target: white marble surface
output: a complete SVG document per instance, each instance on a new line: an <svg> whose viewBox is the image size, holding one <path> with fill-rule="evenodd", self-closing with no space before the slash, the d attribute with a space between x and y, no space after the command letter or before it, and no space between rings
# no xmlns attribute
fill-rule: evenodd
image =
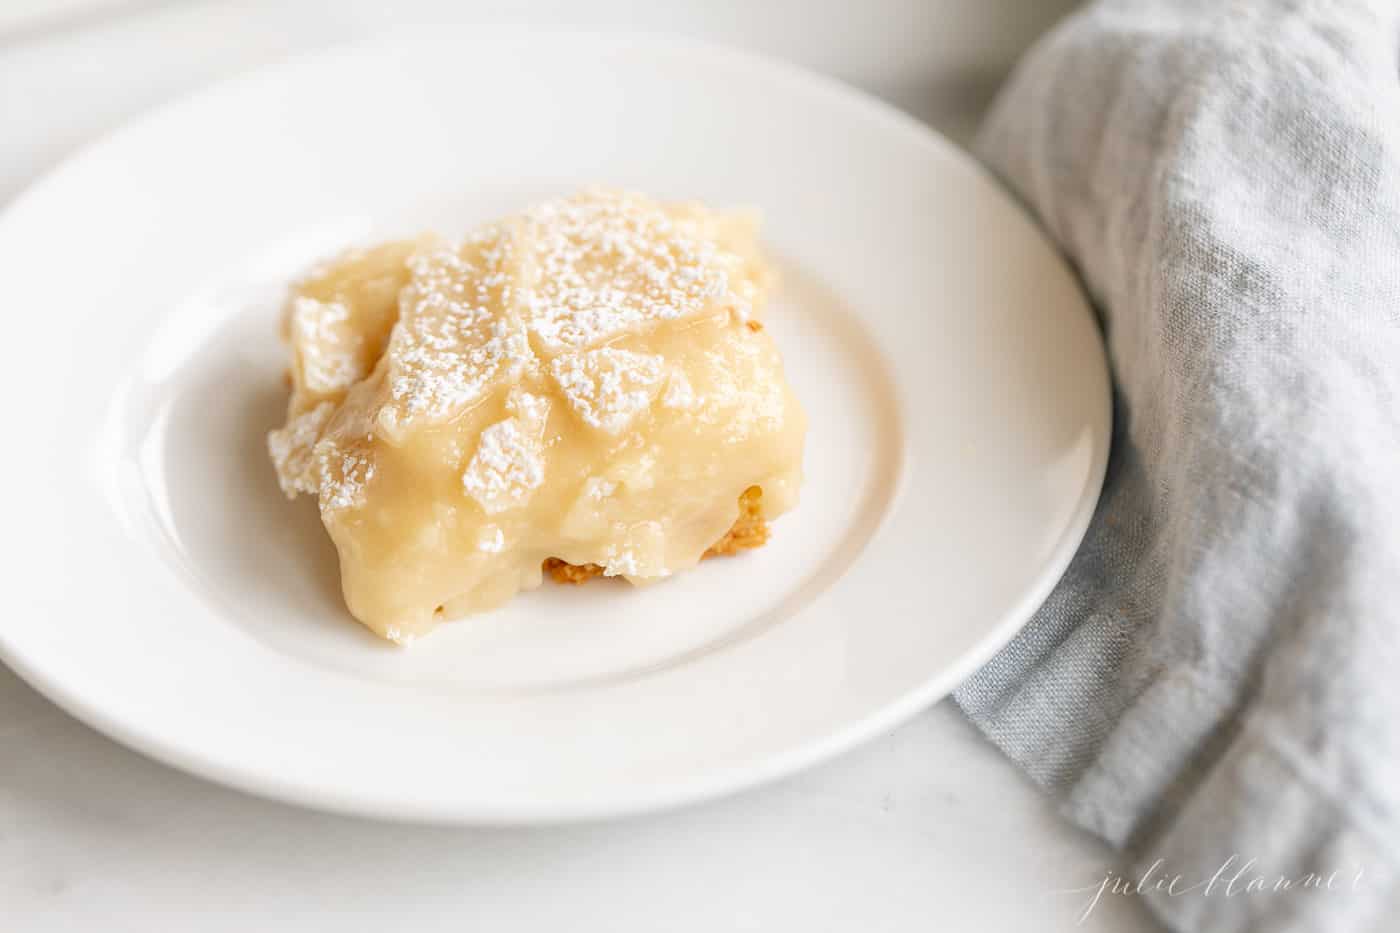
<svg viewBox="0 0 1400 933"><path fill-rule="evenodd" d="M0 667L0 931L287 930L811 930L1148 931L1156 928L1132 897L1105 902L1076 927L1087 894L1066 891L1095 884L1114 866L1110 851L1057 819L1052 806L968 726L948 701L887 736L831 764L762 790L680 812L622 822L544 830L453 830L389 825L305 812L228 791L155 764L76 723ZM221 76L303 49L373 33L398 21L539 21L662 29L752 46L833 72L884 95L953 135L964 138L997 79L1023 44L1071 5L1071 0L881 0L871 3L637 3L614 0L449 3L436 0L387 4L358 0L335 4L257 0L158 4L105 2L91 15L65 0L64 16L0 22L0 204L67 152L140 111Z"/></svg>

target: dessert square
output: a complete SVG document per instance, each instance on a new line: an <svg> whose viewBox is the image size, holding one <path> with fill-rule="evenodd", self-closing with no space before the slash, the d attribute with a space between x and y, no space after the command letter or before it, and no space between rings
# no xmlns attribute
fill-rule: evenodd
<svg viewBox="0 0 1400 933"><path fill-rule="evenodd" d="M665 204L631 192L591 189L488 224L455 242L430 236L348 252L293 285L284 316L292 385L286 424L269 435L269 450L285 493L316 495L324 524L339 553L343 591L351 613L382 638L406 643L449 618L489 609L542 582L542 571L569 582L610 575L641 585L687 570L705 556L757 546L767 539L767 523L796 505L806 418L783 375L781 357L760 319L775 277L758 249L753 215L712 211L695 203Z"/></svg>

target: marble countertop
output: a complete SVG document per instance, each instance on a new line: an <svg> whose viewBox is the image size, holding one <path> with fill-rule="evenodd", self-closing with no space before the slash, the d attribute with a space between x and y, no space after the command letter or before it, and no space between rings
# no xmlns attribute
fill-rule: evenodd
<svg viewBox="0 0 1400 933"><path fill-rule="evenodd" d="M149 761L69 718L0 666L0 928L9 931L239 930L817 930L1146 931L1158 929L1133 897L1105 900L1079 924L1090 890L1116 866L1109 849L1061 821L1048 801L973 730L948 701L838 761L761 790L678 812L614 823L531 830L458 830L391 825L302 811L229 791ZM368 34L398 22L525 20L659 29L748 45L829 71L885 96L963 141L1008 64L1025 44L1073 3L1069 0L885 0L863 5L791 3L524 2L519 4L420 2L325 4L260 0L153 4L64 0L62 15L0 19L0 205L63 155L142 110L225 75L305 49Z"/></svg>

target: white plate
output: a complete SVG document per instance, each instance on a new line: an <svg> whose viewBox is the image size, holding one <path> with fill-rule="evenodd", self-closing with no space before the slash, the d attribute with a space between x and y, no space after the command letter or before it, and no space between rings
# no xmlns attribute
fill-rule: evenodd
<svg viewBox="0 0 1400 933"><path fill-rule="evenodd" d="M1098 332L1073 276L1034 226L973 162L910 119L826 79L726 50L651 38L476 32L402 36L316 55L220 85L146 118L77 156L17 201L0 221L7 336L4 482L11 542L23 547L0 632L0 656L40 690L81 719L163 761L248 790L309 805L388 817L455 822L544 822L630 813L702 799L787 774L888 728L943 695L1007 641L1049 591L1080 540L1099 490L1111 430L1109 385ZM284 396L274 318L283 283L312 260L348 243L431 226L449 231L589 181L763 209L767 241L786 268L786 290L770 321L811 420L802 506L777 524L769 547L639 592L622 585L539 589L494 614L452 624L405 652L379 644L348 618L338 596L333 552L309 504L284 502L264 456L263 433L280 419Z"/></svg>

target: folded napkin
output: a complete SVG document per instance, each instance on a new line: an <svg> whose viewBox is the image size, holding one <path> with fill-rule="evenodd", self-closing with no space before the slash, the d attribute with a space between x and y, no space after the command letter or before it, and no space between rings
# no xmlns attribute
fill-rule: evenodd
<svg viewBox="0 0 1400 933"><path fill-rule="evenodd" d="M997 101L977 143L981 156L1029 205L1075 264L1100 311L1115 374L1115 436L1104 493L1087 538L1058 588L1015 641L958 691L957 702L990 739L1061 800L1064 814L1125 850L1151 909L1177 931L1379 930L1373 915L1395 898L1400 852L1400 80L1400 3L1357 0L1102 0L1069 19L1028 54Z"/></svg>

